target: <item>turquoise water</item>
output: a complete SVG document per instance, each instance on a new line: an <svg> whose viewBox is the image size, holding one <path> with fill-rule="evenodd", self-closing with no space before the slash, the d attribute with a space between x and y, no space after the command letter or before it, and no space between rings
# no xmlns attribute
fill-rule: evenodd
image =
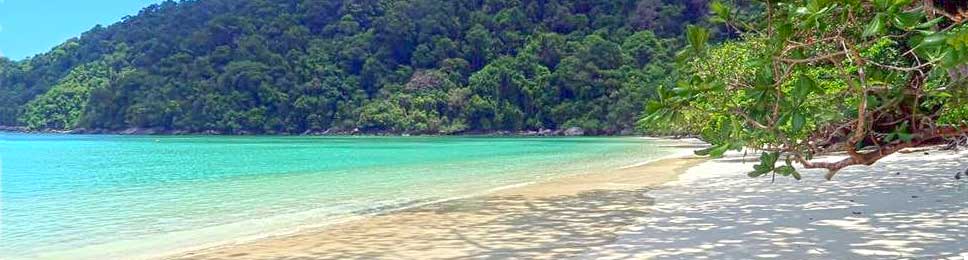
<svg viewBox="0 0 968 260"><path fill-rule="evenodd" d="M366 215L428 202L482 193L503 187L539 181L558 176L626 166L672 154L675 150L641 138L495 138L473 137L216 137L96 136L0 134L0 259L133 259L150 257L157 254L315 227Z"/></svg>

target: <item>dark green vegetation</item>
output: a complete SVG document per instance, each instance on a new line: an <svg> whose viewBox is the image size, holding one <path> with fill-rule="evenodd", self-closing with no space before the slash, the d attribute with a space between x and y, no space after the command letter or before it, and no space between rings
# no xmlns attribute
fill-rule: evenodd
<svg viewBox="0 0 968 260"><path fill-rule="evenodd" d="M673 83L675 50L686 24L700 23L707 12L706 0L391 0L198 0L158 4L108 27L97 27L41 55L19 62L0 59L0 125L21 125L36 129L101 129L152 128L193 132L214 131L224 133L300 133L306 131L349 131L439 134L470 132L515 131L580 127L593 134L612 134L629 130L658 85Z"/></svg>
<svg viewBox="0 0 968 260"><path fill-rule="evenodd" d="M710 6L718 20L741 33L736 39L714 44L708 44L709 32L701 27L690 27L687 31L688 46L682 51L680 72L685 76L674 89L660 89L658 98L649 102L648 115L640 122L643 127L658 132L697 132L715 146L699 153L720 156L728 150L747 147L765 151L749 176L754 177L773 174L802 178L792 165L795 161L807 168L828 169L828 180L839 170L852 165L869 165L904 148L942 143L950 139L968 137L968 24L968 2L948 0L785 0L763 0L759 3L766 10L753 16L739 16L730 5L715 3ZM814 156L840 151L846 152L845 158L835 161L816 161Z"/></svg>

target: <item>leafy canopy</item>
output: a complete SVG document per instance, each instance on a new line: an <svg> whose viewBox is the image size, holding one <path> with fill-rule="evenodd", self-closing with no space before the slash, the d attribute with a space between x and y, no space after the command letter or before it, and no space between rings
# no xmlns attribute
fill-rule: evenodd
<svg viewBox="0 0 968 260"><path fill-rule="evenodd" d="M747 147L765 151L749 176L756 177L770 173L801 178L792 163L797 162L808 168L827 168L829 180L838 170L851 165L868 165L903 148L931 144L968 133L968 65L968 26L956 12L935 6L934 1L890 0L861 1L807 0L759 0L764 12L746 19L725 2L711 3L716 20L741 33L738 38L715 44L709 44L710 31L694 25L685 30L688 44L679 54L679 69L683 75L675 87L658 89L658 98L647 103L645 116L638 122L640 126L652 132L696 133L714 146L698 153L721 157L726 151ZM814 156L837 151L846 151L846 158L832 162L814 160ZM775 166L781 158L784 164Z"/></svg>

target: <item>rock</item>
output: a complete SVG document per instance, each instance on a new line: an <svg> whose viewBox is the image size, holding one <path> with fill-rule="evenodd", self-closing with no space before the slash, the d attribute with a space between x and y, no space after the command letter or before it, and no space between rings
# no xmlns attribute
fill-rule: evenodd
<svg viewBox="0 0 968 260"><path fill-rule="evenodd" d="M302 136L320 136L329 134L331 131L335 131L331 128L324 131L318 130L309 129L300 134Z"/></svg>
<svg viewBox="0 0 968 260"><path fill-rule="evenodd" d="M578 127L571 127L564 131L563 134L566 136L581 136L585 135L585 131L582 128Z"/></svg>
<svg viewBox="0 0 968 260"><path fill-rule="evenodd" d="M550 129L541 129L538 131L538 135L543 136L551 136L555 135L555 131L554 131Z"/></svg>
<svg viewBox="0 0 968 260"><path fill-rule="evenodd" d="M496 136L510 136L511 134L511 132L509 131L500 130L493 132L489 135Z"/></svg>
<svg viewBox="0 0 968 260"><path fill-rule="evenodd" d="M122 131L118 132L118 134L125 135L152 135L163 134L167 133L164 129L160 128L140 128L137 127L133 128L129 128Z"/></svg>
<svg viewBox="0 0 968 260"><path fill-rule="evenodd" d="M630 129L624 129L619 132L619 135L624 136L629 136L634 134L634 131Z"/></svg>
<svg viewBox="0 0 968 260"><path fill-rule="evenodd" d="M124 135L133 135L138 134L143 130L140 128L129 128L119 132L119 134Z"/></svg>
<svg viewBox="0 0 968 260"><path fill-rule="evenodd" d="M90 130L89 130L85 128L75 128L77 129L73 129L69 131L68 130L68 134L83 134L90 133Z"/></svg>
<svg viewBox="0 0 968 260"><path fill-rule="evenodd" d="M108 134L111 132L107 130L99 128L90 129L80 128L82 129L78 129L77 133L80 134L92 134L97 135L104 134Z"/></svg>
<svg viewBox="0 0 968 260"><path fill-rule="evenodd" d="M30 129L26 128L27 127L9 126L0 126L0 132L15 132L22 133L31 132Z"/></svg>
<svg viewBox="0 0 968 260"><path fill-rule="evenodd" d="M223 133L219 131L215 130L205 130L207 131L203 131L202 134L207 135L222 135Z"/></svg>

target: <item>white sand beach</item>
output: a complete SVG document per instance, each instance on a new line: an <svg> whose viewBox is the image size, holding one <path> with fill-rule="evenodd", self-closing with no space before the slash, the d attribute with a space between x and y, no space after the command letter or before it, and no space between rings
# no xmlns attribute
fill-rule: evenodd
<svg viewBox="0 0 968 260"><path fill-rule="evenodd" d="M758 156L733 153L722 159L706 160L691 157L661 160L649 164L613 171L563 178L481 196L428 205L344 224L322 230L198 251L179 256L175 259L599 259L962 259L961 253L968 251L968 178L954 180L954 174L968 167L968 153L930 150L926 156L923 152L893 155L870 167L854 166L840 172L833 181L825 181L820 170L803 171L804 181L778 177L773 184L770 177L751 179L746 176ZM697 146L697 142L685 140L681 146Z"/></svg>
<svg viewBox="0 0 968 260"><path fill-rule="evenodd" d="M580 258L593 259L907 259L964 259L959 254L968 253L968 178L954 179L955 173L968 169L968 151L957 152L930 150L927 155L922 152L893 155L871 166L856 166L843 170L831 182L823 179L824 171L805 171L802 182L779 175L773 184L769 176L751 179L745 175L755 163L757 155L732 154L722 159L712 160L691 168L676 181L666 184L664 188L648 193L657 202L635 227L621 232L615 243L590 249Z"/></svg>

